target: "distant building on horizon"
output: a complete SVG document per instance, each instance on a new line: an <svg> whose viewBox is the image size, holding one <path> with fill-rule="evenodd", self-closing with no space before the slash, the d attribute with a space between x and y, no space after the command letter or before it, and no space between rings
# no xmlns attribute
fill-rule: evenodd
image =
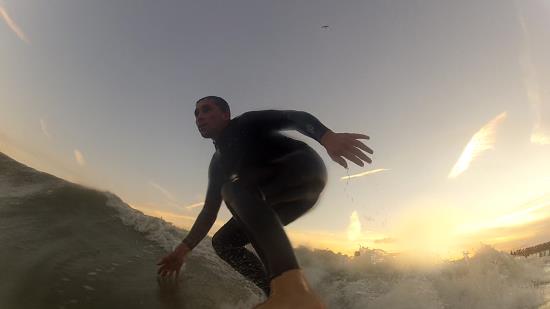
<svg viewBox="0 0 550 309"><path fill-rule="evenodd" d="M522 256L527 257L534 254L538 254L540 256L538 257L549 256L550 254L550 242L545 242L547 243L544 243L529 247L510 251L510 254L516 256Z"/></svg>

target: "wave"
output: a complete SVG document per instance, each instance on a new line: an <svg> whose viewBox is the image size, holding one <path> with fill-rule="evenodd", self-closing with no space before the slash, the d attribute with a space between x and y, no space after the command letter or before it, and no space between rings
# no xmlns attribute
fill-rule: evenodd
<svg viewBox="0 0 550 309"><path fill-rule="evenodd" d="M209 239L204 240L191 253L178 280L158 280L156 276L157 261L178 244L187 232L159 218L148 216L126 204L114 194L83 187L35 170L19 163L0 153L0 289L0 308L178 308L249 308L262 300L261 291L217 257L212 248ZM544 302L543 290L539 286L541 282L549 281L543 269L545 260L516 258L485 245L471 258L453 262L431 261L428 265L410 262L405 256L373 262L369 259L360 257L351 258L323 250L313 250L302 247L296 249L297 256L311 284L330 308L345 309L370 308L535 308Z"/></svg>
<svg viewBox="0 0 550 309"><path fill-rule="evenodd" d="M231 307L240 306L243 302L254 303L260 301L261 291L242 277L216 256L208 242L202 242L190 255L185 266L184 274L177 280L158 281L156 274L158 260L169 252L186 235L186 231L178 228L158 218L148 216L130 207L112 193L102 192L70 183L27 167L0 154L0 257L0 308L115 308L124 307L171 308L215 308L223 305Z"/></svg>
<svg viewBox="0 0 550 309"><path fill-rule="evenodd" d="M404 255L374 264L369 259L344 257L331 253L300 248L297 250L302 266L315 287L324 298L330 308L449 308L535 308L544 303L544 290L539 287L550 278L543 270L546 261L539 259L529 259L513 257L507 253L498 251L489 246L482 245L473 257L454 261L431 260L429 264L421 264Z"/></svg>

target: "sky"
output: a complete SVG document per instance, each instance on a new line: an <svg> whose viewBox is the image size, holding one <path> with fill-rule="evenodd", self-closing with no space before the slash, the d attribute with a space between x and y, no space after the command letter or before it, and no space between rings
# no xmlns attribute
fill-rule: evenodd
<svg viewBox="0 0 550 309"><path fill-rule="evenodd" d="M349 171L331 160L323 146L295 131L282 133L304 141L320 154L328 168L329 180L315 208L286 228L292 243L351 254L361 246L380 248L389 252L424 251L450 257L485 242L505 251L550 240L550 77L550 1L346 1L128 1L56 1L0 0L0 151L28 165L71 181L113 192L134 208L189 229L205 200L208 164L214 149L212 141L201 137L195 126L193 113L196 100L207 95L221 96L229 102L233 117L250 110L287 109L308 111L334 132L362 133L371 136L366 144L374 150L373 163L362 168L349 162ZM223 205L211 235L232 216Z"/></svg>

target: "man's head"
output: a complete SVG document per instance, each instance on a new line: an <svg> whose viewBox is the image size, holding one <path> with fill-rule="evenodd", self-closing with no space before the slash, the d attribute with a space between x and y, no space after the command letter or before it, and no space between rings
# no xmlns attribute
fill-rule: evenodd
<svg viewBox="0 0 550 309"><path fill-rule="evenodd" d="M215 96L208 96L198 100L196 103L195 115L197 128L198 128L201 135L205 138L209 138L216 139L230 121L230 109L228 103L223 98Z"/></svg>

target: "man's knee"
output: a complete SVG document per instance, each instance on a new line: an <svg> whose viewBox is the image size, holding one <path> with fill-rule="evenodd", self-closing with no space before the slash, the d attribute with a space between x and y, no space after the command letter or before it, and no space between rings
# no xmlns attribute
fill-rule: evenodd
<svg viewBox="0 0 550 309"><path fill-rule="evenodd" d="M216 249L216 248L221 246L221 242L219 238L219 234L218 233L214 234L214 235L211 240L213 248Z"/></svg>
<svg viewBox="0 0 550 309"><path fill-rule="evenodd" d="M319 167L319 171L317 179L316 177L316 182L318 186L320 192L323 190L326 185L328 177L328 173L326 167L322 161L321 160Z"/></svg>
<svg viewBox="0 0 550 309"><path fill-rule="evenodd" d="M320 194L323 191L327 183L327 174L325 173L321 173L323 174L319 175L318 180L317 178L315 182L314 180L314 185Z"/></svg>
<svg viewBox="0 0 550 309"><path fill-rule="evenodd" d="M320 196L326 185L326 178L322 177L317 177L308 184L308 188L306 192L304 197L306 201L311 201L314 205Z"/></svg>
<svg viewBox="0 0 550 309"><path fill-rule="evenodd" d="M321 158L316 154L311 156L310 165L306 168L307 172L304 173L305 179L306 184L309 188L309 193L318 197L324 189L327 183L328 173L325 165Z"/></svg>
<svg viewBox="0 0 550 309"><path fill-rule="evenodd" d="M227 245L223 240L219 233L216 233L212 238L212 246L215 252L220 256L222 256L224 253L225 249L227 246Z"/></svg>

